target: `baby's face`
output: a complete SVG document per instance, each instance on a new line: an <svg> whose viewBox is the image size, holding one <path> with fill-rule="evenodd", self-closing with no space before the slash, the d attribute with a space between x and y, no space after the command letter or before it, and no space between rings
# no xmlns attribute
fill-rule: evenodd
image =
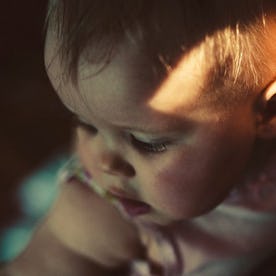
<svg viewBox="0 0 276 276"><path fill-rule="evenodd" d="M51 63L48 69L48 74L62 101L83 122L83 126L77 129L76 149L80 159L86 169L103 189L129 198L147 203L151 206L151 212L136 217L136 219L165 223L169 220L175 220L197 216L210 210L223 200L237 181L249 158L255 137L254 118L250 103L238 105L231 111L218 107L211 101L206 101L205 93L212 93L205 84L206 78L205 65L200 63L196 53L182 58L178 65L162 83L152 84L147 64L133 46L122 45L121 50L103 70L99 71L100 66L85 64L81 66L78 90L70 83L60 83L62 72L57 59L53 61L53 47L49 38L46 47L46 65Z"/></svg>

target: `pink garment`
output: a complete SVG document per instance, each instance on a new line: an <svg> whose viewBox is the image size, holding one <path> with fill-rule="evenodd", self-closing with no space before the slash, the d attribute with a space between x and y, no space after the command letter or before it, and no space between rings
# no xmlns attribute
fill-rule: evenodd
<svg viewBox="0 0 276 276"><path fill-rule="evenodd" d="M146 260L133 260L131 264L130 276L199 276L228 276L247 275L267 257L276 249L276 205L276 154L266 162L261 172L246 178L242 186L236 188L223 203L209 213L193 219L182 221L166 227L144 225L133 222L138 228L143 243L148 252ZM92 184L77 160L73 159L62 171L63 180L72 177L76 177L81 181L91 186L101 196L105 197L104 191Z"/></svg>

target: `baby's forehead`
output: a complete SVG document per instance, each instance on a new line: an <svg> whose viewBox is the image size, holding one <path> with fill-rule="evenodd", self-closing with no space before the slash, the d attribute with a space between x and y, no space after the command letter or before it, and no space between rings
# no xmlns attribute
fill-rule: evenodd
<svg viewBox="0 0 276 276"><path fill-rule="evenodd" d="M89 61L94 59L89 57L89 53L85 55L84 54L80 60L79 72L79 79L85 79L88 77L97 77L97 75L113 75L124 74L125 78L130 79L133 83L140 82L146 83L152 87L158 86L160 85L173 74L177 73L179 76L179 80L184 81L186 79L193 78L194 75L201 75L204 81L204 76L210 76L212 75L215 80L216 69L217 65L215 64L203 54L203 49L200 47L195 47L188 52L179 56L174 65L167 64L161 57L155 56L150 56L142 50L144 49L138 45L134 44L130 41L125 40L118 46L116 51L110 60L106 63L101 62L97 64Z"/></svg>
<svg viewBox="0 0 276 276"><path fill-rule="evenodd" d="M118 89L125 88L121 93L125 92L127 97L131 97L137 101L147 101L154 96L157 91L160 91L160 87L165 86L173 76L174 82L174 86L179 88L178 94L188 94L193 90L197 90L202 96L206 102L213 101L216 87L221 86L221 82L217 81L217 64L207 59L203 52L204 48L196 47L188 53L182 55L174 67L169 67L160 60L154 60L143 52L142 48L130 41L125 41L120 44L116 53L107 64L101 63L92 63L88 52L80 58L79 74L78 78L79 92L83 89L101 89L102 83L108 84L110 88L109 92L116 94ZM68 78L64 78L65 71L60 61L60 57L58 51L58 42L51 34L47 36L45 51L45 61L49 77L54 87L58 93L67 93L63 82L68 82ZM188 89L186 85L186 91L182 91L181 85L188 82L194 84ZM170 95L166 95L166 97L178 96L172 93Z"/></svg>
<svg viewBox="0 0 276 276"><path fill-rule="evenodd" d="M79 85L80 91L89 97L90 102L97 103L101 101L105 101L106 108L111 105L116 103L117 106L124 110L128 110L130 106L134 106L134 103L148 106L162 113L171 113L182 108L186 110L193 109L195 105L199 105L203 108L214 101L214 92L208 78L210 72L214 71L209 68L210 64L205 62L197 48L187 55L183 55L176 66L168 71L166 75L159 79L148 77L153 75L150 68L150 61L146 60L141 61L143 58L140 53L125 45L123 45L119 53L112 59L108 65L97 73L97 66L86 63L81 70ZM97 92L93 96L93 91Z"/></svg>

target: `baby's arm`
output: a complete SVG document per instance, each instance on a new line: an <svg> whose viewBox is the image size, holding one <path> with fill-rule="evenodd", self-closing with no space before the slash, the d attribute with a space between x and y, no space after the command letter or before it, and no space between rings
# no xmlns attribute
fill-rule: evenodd
<svg viewBox="0 0 276 276"><path fill-rule="evenodd" d="M72 181L69 183L64 183L60 194L55 205L45 221L42 223L26 251L17 259L6 268L13 275L26 275L30 276L35 275L58 275L62 276L79 275L115 275L119 268L123 267L133 258L142 255L142 248L135 228L121 217L116 209L92 192L90 188L76 181ZM123 275L121 271L119 275Z"/></svg>
<svg viewBox="0 0 276 276"><path fill-rule="evenodd" d="M69 183L65 183L60 197L48 220L49 227L64 244L83 255L93 259L101 264L112 267L129 260L135 256L140 243L136 229L132 224L123 219L116 209L104 200L99 197L88 187L77 181L72 181ZM67 229L63 229L66 224Z"/></svg>

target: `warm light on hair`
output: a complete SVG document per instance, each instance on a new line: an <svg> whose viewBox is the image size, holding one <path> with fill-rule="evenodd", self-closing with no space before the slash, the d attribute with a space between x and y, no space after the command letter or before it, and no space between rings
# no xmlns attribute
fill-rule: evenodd
<svg viewBox="0 0 276 276"><path fill-rule="evenodd" d="M203 60L210 65L208 76L209 86L224 88L227 92L227 98L235 101L244 97L260 88L265 81L265 76L272 70L266 56L275 43L268 43L267 24L275 15L276 3L272 0L249 0L237 1L233 0L217 1L177 0L173 1L165 0L134 0L130 1L124 0L109 1L97 0L51 0L49 6L48 21L50 31L55 31L60 45L60 57L66 73L73 81L77 82L80 57L86 55L87 61L92 63L107 64L116 52L118 45L127 38L139 46L142 54L149 60L156 78L163 79L168 75L179 62L181 58L196 49L200 49L200 54ZM222 93L219 89L214 89L213 93Z"/></svg>

